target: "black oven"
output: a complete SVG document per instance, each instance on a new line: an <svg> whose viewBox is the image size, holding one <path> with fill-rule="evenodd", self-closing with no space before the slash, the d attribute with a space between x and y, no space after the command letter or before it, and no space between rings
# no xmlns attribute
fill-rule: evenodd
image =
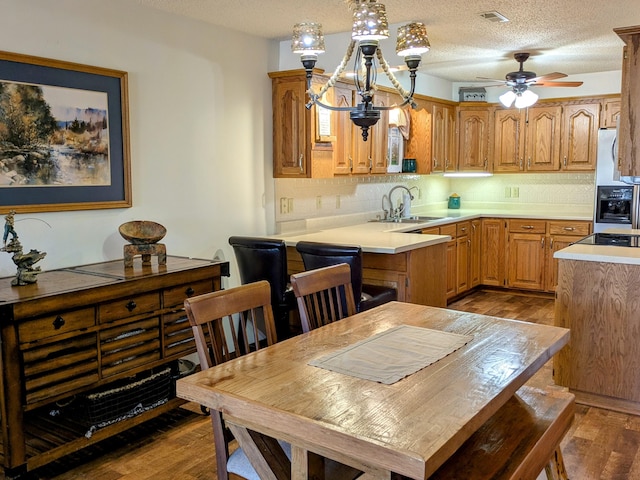
<svg viewBox="0 0 640 480"><path fill-rule="evenodd" d="M633 191L633 186L597 186L596 213L595 219L597 223L621 225L631 225L632 221Z"/></svg>

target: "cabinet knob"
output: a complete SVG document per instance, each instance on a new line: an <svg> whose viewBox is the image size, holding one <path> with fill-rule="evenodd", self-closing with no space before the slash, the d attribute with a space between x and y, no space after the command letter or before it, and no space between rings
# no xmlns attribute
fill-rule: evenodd
<svg viewBox="0 0 640 480"><path fill-rule="evenodd" d="M126 305L127 310L130 312L134 310L137 306L137 305L134 300L130 300Z"/></svg>
<svg viewBox="0 0 640 480"><path fill-rule="evenodd" d="M191 297L195 292L193 288L192 287L188 287L185 291L185 294L189 297Z"/></svg>
<svg viewBox="0 0 640 480"><path fill-rule="evenodd" d="M54 320L52 323L53 327L57 330L64 326L66 322L62 316L58 315Z"/></svg>

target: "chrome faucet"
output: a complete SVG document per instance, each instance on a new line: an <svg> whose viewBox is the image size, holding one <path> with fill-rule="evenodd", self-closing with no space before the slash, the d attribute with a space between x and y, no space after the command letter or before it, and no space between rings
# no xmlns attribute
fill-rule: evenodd
<svg viewBox="0 0 640 480"><path fill-rule="evenodd" d="M383 210L385 214L386 219L388 214L391 219L400 219L403 215L408 216L411 206L410 201L414 199L410 189L408 187L401 185L397 185L392 188L387 196L389 204L389 212L384 207L384 200L385 196L383 196L382 203ZM392 195L396 189L404 189L409 196L409 200L408 204L401 202L398 207L394 208L392 199Z"/></svg>

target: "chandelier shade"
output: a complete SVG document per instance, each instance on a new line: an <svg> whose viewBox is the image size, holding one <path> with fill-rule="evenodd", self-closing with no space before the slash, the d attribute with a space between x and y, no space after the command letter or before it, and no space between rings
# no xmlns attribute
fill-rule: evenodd
<svg viewBox="0 0 640 480"><path fill-rule="evenodd" d="M515 84L512 89L506 92L499 97L500 102L508 109L515 101L515 107L519 109L529 107L536 103L539 98L537 94L530 90L526 84Z"/></svg>
<svg viewBox="0 0 640 480"><path fill-rule="evenodd" d="M367 141L369 128L376 124L383 111L408 105L416 107L413 97L415 89L416 72L421 62L421 55L429 51L430 46L425 25L416 21L399 27L396 48L396 53L403 57L409 71L410 85L409 91L404 89L394 75L379 46L379 41L389 38L389 28L384 4L371 0L352 0L350 4L353 11L352 38L342 61L327 82L315 93L311 87L312 77L318 54L324 53L324 39L321 25L313 22L299 23L294 26L291 50L301 55L301 61L305 70L307 82L307 93L310 99L305 107L310 108L314 105L334 111L349 111L350 118L362 131L362 138ZM333 87L338 79L343 73L355 51L353 79L356 89L361 101L354 106L337 107L323 103L321 99L329 88ZM376 73L379 66L403 100L399 105L383 106L374 105L373 100L376 84Z"/></svg>

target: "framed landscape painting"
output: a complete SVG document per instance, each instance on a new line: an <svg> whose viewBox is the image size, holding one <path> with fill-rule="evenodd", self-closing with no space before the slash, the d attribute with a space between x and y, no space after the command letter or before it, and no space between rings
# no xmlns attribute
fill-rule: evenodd
<svg viewBox="0 0 640 480"><path fill-rule="evenodd" d="M131 207L131 199L127 76L126 72L0 51L0 211L37 212Z"/></svg>

